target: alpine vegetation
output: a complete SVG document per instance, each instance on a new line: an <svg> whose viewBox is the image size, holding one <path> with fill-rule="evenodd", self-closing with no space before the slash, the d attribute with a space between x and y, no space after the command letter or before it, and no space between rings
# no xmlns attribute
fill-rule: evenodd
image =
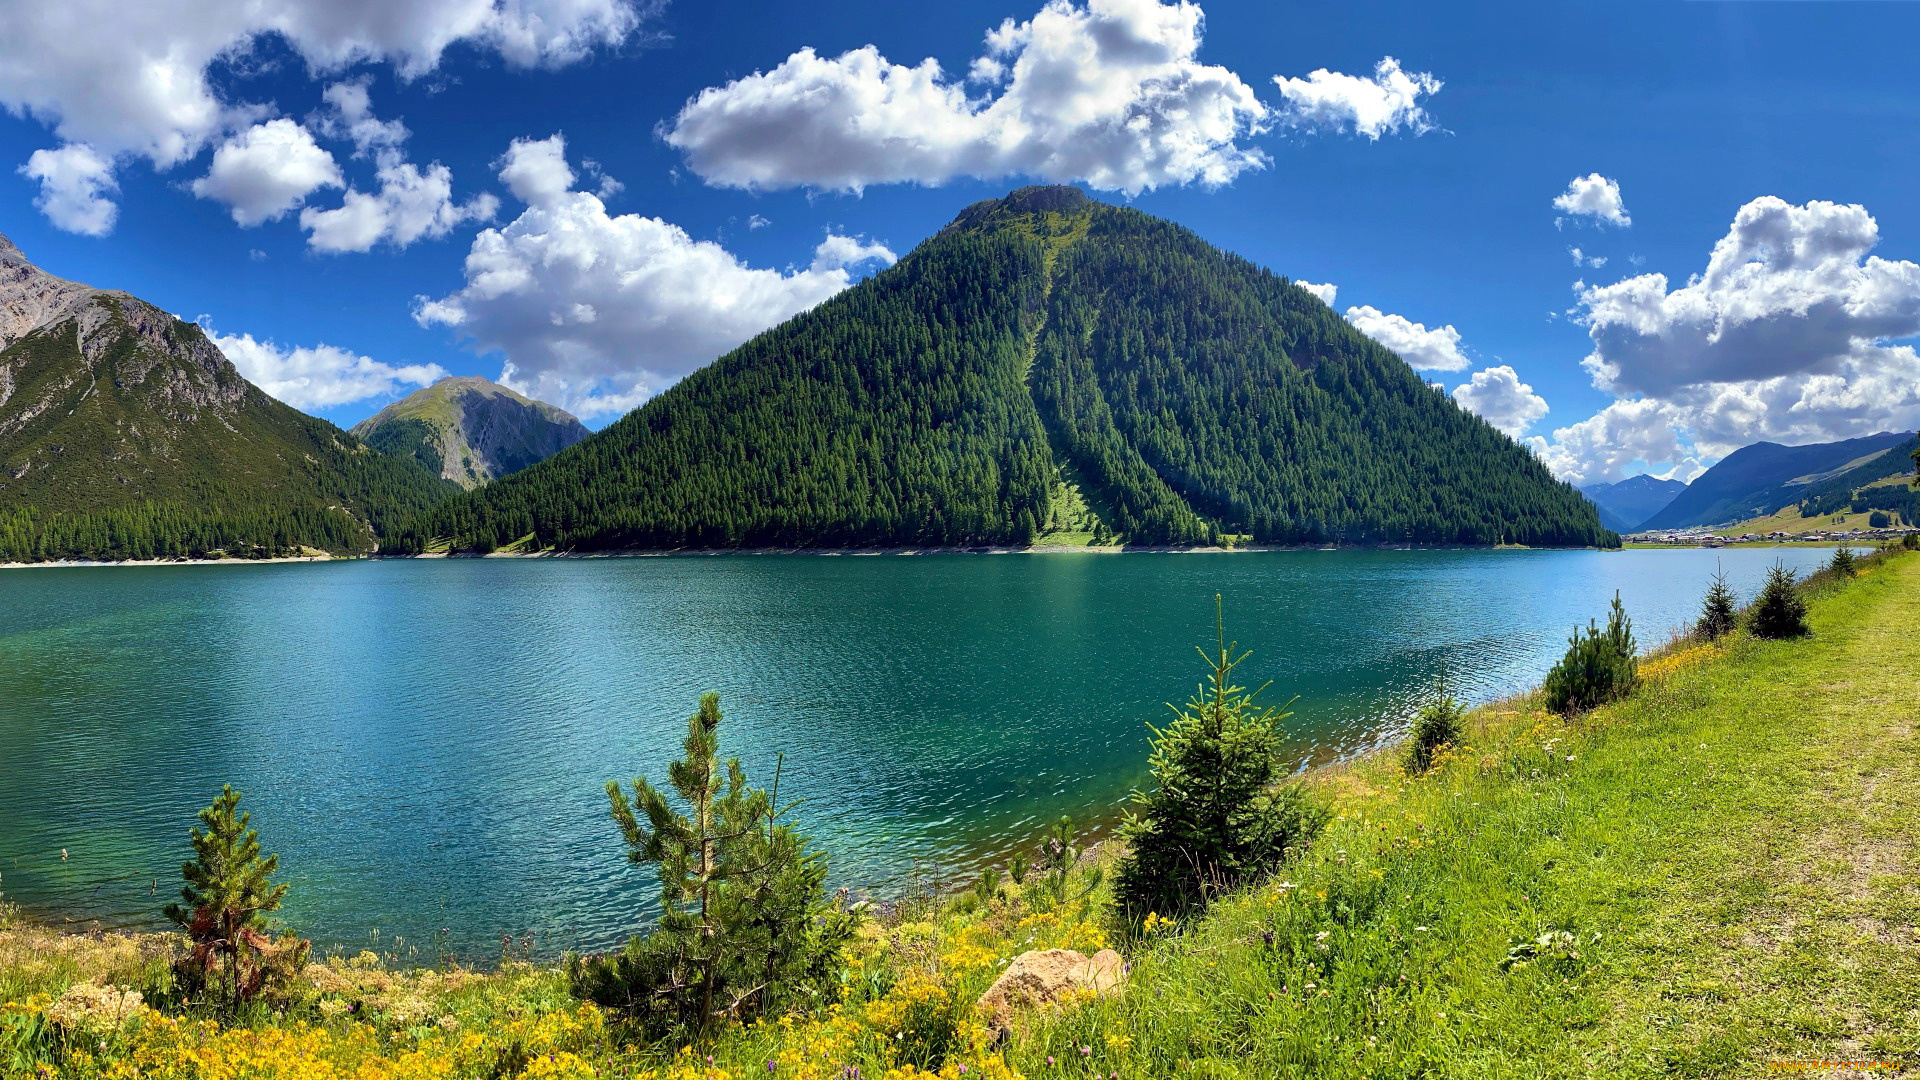
<svg viewBox="0 0 1920 1080"><path fill-rule="evenodd" d="M1225 639L1219 600L1216 596L1217 650L1199 650L1211 673L1184 708L1174 707L1175 720L1164 728L1154 727L1149 765L1153 783L1151 791L1136 791L1121 833L1130 850L1116 871L1115 899L1123 917L1137 923L1152 915L1167 917L1199 910L1213 897L1281 864L1286 858L1303 850L1326 822L1328 812L1309 800L1297 784L1286 783L1280 754L1287 710L1258 704L1257 694L1233 682L1233 670L1248 657Z"/></svg>
<svg viewBox="0 0 1920 1080"><path fill-rule="evenodd" d="M1715 641L1734 631L1737 626L1737 600L1727 581L1724 571L1717 571L1713 578L1703 599L1701 615L1695 626L1696 633L1709 641Z"/></svg>
<svg viewBox="0 0 1920 1080"><path fill-rule="evenodd" d="M668 765L668 779L687 811L675 811L666 794L642 778L634 780L631 801L616 782L606 785L613 816L625 840L630 862L656 867L660 883L660 916L648 934L634 936L618 954L568 958L567 976L575 994L621 1015L650 1036L700 1031L722 1022L749 1022L762 1015L781 1015L797 1006L827 1005L836 989L837 959L854 932L855 918L826 898L827 860L783 817L791 807L778 804L778 767L772 793L751 787L737 759L718 759L719 697L707 692L689 720L683 758Z"/></svg>
<svg viewBox="0 0 1920 1080"><path fill-rule="evenodd" d="M1858 560L1852 549L1842 546L1834 551L1828 565L1828 569L1832 571L1835 576L1842 578L1851 578L1858 575Z"/></svg>
<svg viewBox="0 0 1920 1080"><path fill-rule="evenodd" d="M1782 639L1803 636L1810 632L1806 622L1807 605L1799 590L1795 572L1777 562L1769 571L1760 593L1753 604L1748 617L1749 628L1756 637L1768 639Z"/></svg>
<svg viewBox="0 0 1920 1080"><path fill-rule="evenodd" d="M1542 690L1547 709L1564 716L1584 712L1625 696L1638 682L1637 648L1628 617L1616 591L1605 628L1600 630L1591 621L1584 631L1576 629L1570 638L1568 650L1547 675Z"/></svg>
<svg viewBox="0 0 1920 1080"><path fill-rule="evenodd" d="M163 913L182 929L190 946L179 967L187 991L219 995L219 1003L232 1012L297 973L304 964L309 943L287 934L276 941L269 934L265 915L279 908L289 886L270 881L278 866L278 855L263 855L257 831L250 827L250 815L236 810L241 796L228 784L218 798L198 815L204 829L195 826L189 834L196 858L183 864L181 902L166 906Z"/></svg>
<svg viewBox="0 0 1920 1080"><path fill-rule="evenodd" d="M1412 724L1403 763L1406 772L1412 775L1422 775L1432 768L1438 755L1444 748L1457 744L1462 732L1465 715L1464 706L1449 693L1443 692L1437 699L1422 707Z"/></svg>

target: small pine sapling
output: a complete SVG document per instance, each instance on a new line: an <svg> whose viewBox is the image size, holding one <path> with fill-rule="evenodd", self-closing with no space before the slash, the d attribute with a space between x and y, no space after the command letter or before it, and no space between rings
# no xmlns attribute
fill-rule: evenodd
<svg viewBox="0 0 1920 1080"><path fill-rule="evenodd" d="M1803 636L1810 632L1806 620L1807 606L1799 591L1795 573L1777 562L1768 572L1767 578L1749 613L1748 626L1754 636L1767 639L1783 639Z"/></svg>
<svg viewBox="0 0 1920 1080"><path fill-rule="evenodd" d="M278 868L278 855L262 854L257 830L250 828L250 814L236 811L241 796L228 784L219 797L198 815L202 826L189 831L195 858L182 864L183 885L180 902L168 905L162 914L182 928L190 947L180 966L189 988L221 992L227 1008L233 1012L302 968L309 943L288 934L276 940L269 935L266 915L280 907L289 886L271 881Z"/></svg>
<svg viewBox="0 0 1920 1080"><path fill-rule="evenodd" d="M1701 616L1696 624L1697 634L1709 641L1716 641L1735 630L1737 626L1737 600L1727 581L1724 571L1717 571L1703 599Z"/></svg>
<svg viewBox="0 0 1920 1080"><path fill-rule="evenodd" d="M1858 561L1854 552L1849 547L1841 546L1834 551L1827 567L1838 577L1845 579L1850 579L1858 575Z"/></svg>
<svg viewBox="0 0 1920 1080"><path fill-rule="evenodd" d="M1226 641L1216 596L1217 650L1200 650L1211 675L1184 707L1170 706L1176 717L1165 729L1150 726L1152 790L1135 792L1121 833L1129 849L1116 874L1115 895L1122 916L1136 924L1151 914L1166 918L1203 907L1212 896L1278 867L1287 857L1304 849L1327 821L1327 811L1307 799L1299 785L1287 782L1281 756L1286 710L1258 704L1258 694L1234 683L1233 672L1248 656Z"/></svg>
<svg viewBox="0 0 1920 1080"><path fill-rule="evenodd" d="M567 970L573 993L621 1014L652 1036L704 1030L719 1022L742 1022L828 1001L838 984L837 957L855 931L855 917L826 898L827 862L784 817L791 807L777 804L779 768L772 793L750 787L738 759L719 759L717 729L721 719L717 694L708 693L689 721L683 758L668 765L668 779L687 811L676 811L664 792L636 778L631 801L614 782L606 786L611 807L633 863L654 866L660 882L660 915L650 933L633 937L623 951L607 956L569 957Z"/></svg>
<svg viewBox="0 0 1920 1080"><path fill-rule="evenodd" d="M1542 688L1545 704L1552 712L1569 716L1592 709L1625 696L1638 682L1637 646L1620 597L1616 591L1605 630L1598 629L1591 620L1585 632L1576 629L1570 638L1567 652L1548 674Z"/></svg>

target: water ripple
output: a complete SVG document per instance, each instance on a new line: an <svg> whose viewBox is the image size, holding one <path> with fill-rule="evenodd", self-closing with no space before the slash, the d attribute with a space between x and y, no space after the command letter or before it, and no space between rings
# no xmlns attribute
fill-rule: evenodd
<svg viewBox="0 0 1920 1080"><path fill-rule="evenodd" d="M774 557L568 561L484 561L7 572L0 582L0 889L33 909L143 924L176 886L188 825L224 781L238 786L294 886L286 919L326 945L428 941L443 928L461 953L481 955L504 933L534 934L542 949L608 946L644 920L652 884L623 860L601 790L607 779L661 778L701 691L722 692L727 745L762 782L784 752L783 795L805 798L797 815L831 853L839 882L877 886L937 866L952 874L1029 836L1059 813L1107 821L1144 772L1146 725L1192 691L1202 672L1191 649L1211 637L1213 593L1225 593L1231 632L1255 654L1244 670L1277 704L1296 694L1291 748L1305 762L1392 739L1435 685L1484 701L1537 682L1566 637L1620 589L1646 643L1685 621L1717 560L1749 592L1775 558L1810 567L1823 550L1709 552L1294 552L1236 555L854 558Z"/></svg>

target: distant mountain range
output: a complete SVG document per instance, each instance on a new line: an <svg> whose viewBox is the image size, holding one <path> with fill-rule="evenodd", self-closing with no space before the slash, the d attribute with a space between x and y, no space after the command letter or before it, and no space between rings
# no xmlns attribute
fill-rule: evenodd
<svg viewBox="0 0 1920 1080"><path fill-rule="evenodd" d="M428 470L469 490L530 466L586 438L591 433L577 418L553 405L529 399L508 388L478 376L446 377L384 408L352 429L352 434L378 450L417 461Z"/></svg>
<svg viewBox="0 0 1920 1080"><path fill-rule="evenodd" d="M1911 433L1886 432L1864 437L1829 443L1789 446L1768 442L1756 443L1731 453L1688 485L1685 490L1640 526L1645 529L1670 529L1731 523L1771 514L1802 499L1823 482L1879 459L1893 460L1888 451L1912 444ZM1886 473L1897 472L1899 463L1892 463Z"/></svg>
<svg viewBox="0 0 1920 1080"><path fill-rule="evenodd" d="M1178 225L1091 199L1075 188L1041 187L974 204L895 266L743 345L591 438L423 515L405 544L475 552L499 550L1021 544L1055 532L1179 546L1237 534L1273 544L1358 541L1591 545L1616 543L1591 504L1513 441L1427 385L1409 366L1289 280L1212 247Z"/></svg>
<svg viewBox="0 0 1920 1080"><path fill-rule="evenodd" d="M300 413L248 383L196 326L123 292L103 290L54 277L32 265L6 237L0 237L0 561L62 557L134 558L202 555L215 551L258 555L313 548L336 552L370 552L399 516L418 514L458 489L411 462L377 453L330 423Z"/></svg>
<svg viewBox="0 0 1920 1080"><path fill-rule="evenodd" d="M1688 485L1684 482L1641 474L1613 483L1599 483L1581 487L1580 491L1596 504L1599 510L1601 522L1607 527L1621 533L1635 531L1645 521L1672 501Z"/></svg>

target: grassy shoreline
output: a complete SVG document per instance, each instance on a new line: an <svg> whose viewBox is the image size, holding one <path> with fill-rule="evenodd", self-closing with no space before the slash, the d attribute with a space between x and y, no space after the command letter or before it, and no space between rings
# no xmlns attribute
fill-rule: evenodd
<svg viewBox="0 0 1920 1080"><path fill-rule="evenodd" d="M1521 697L1474 711L1466 736L1430 776L1409 780L1385 751L1313 772L1307 781L1338 808L1328 834L1277 879L1225 899L1197 923L1126 942L1103 917L1104 890L1055 912L1034 912L1016 890L998 901L923 896L870 926L849 960L846 1003L810 1017L721 1032L692 1051L634 1047L609 1037L604 1018L569 1001L555 972L513 964L498 973L383 971L375 960L337 961L313 973L307 997L231 1031L161 1017L86 1044L87 1060L33 1058L59 1076L101 1075L132 1062L160 1076L422 1076L545 1075L697 1078L897 1076L1093 1077L1448 1076L1764 1076L1797 1061L1887 1062L1857 1075L1911 1074L1920 1060L1920 675L1920 556L1872 559L1860 579L1812 584L1812 637L1786 642L1674 643L1644 661L1645 685L1627 700L1566 722ZM1058 945L1087 949L1120 945L1133 965L1127 994L1033 1017L1005 1043L990 1047L969 1005L1015 951ZM0 931L0 994L16 1017L46 1017L74 982L140 986L158 977L136 938L27 930ZM1 1041L28 1022L0 1020Z"/></svg>

